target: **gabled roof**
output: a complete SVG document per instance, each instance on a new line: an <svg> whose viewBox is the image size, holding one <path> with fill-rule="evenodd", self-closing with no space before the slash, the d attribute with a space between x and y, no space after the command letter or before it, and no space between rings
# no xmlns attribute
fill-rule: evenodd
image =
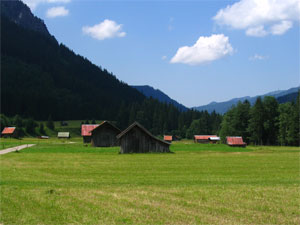
<svg viewBox="0 0 300 225"><path fill-rule="evenodd" d="M62 137L69 138L70 136L70 132L58 132L58 137Z"/></svg>
<svg viewBox="0 0 300 225"><path fill-rule="evenodd" d="M217 137L217 135L194 135L194 139L199 140L209 140L210 137Z"/></svg>
<svg viewBox="0 0 300 225"><path fill-rule="evenodd" d="M125 135L132 129L135 127L138 127L139 128L145 133L154 139L165 144L170 145L170 143L162 140L160 139L159 139L153 135L141 125L137 122L135 122L132 124L122 132L118 135L117 134L117 139L119 139L123 137Z"/></svg>
<svg viewBox="0 0 300 225"><path fill-rule="evenodd" d="M173 140L173 136L169 135L164 135L164 140L167 141L172 141Z"/></svg>
<svg viewBox="0 0 300 225"><path fill-rule="evenodd" d="M91 131L100 125L98 124L83 124L81 127L81 136L91 136L90 130Z"/></svg>
<svg viewBox="0 0 300 225"><path fill-rule="evenodd" d="M114 129L120 133L122 131L114 125L108 121L103 121L103 122L93 129L89 131L90 134L94 132L96 130L106 125L108 125L112 127Z"/></svg>
<svg viewBox="0 0 300 225"><path fill-rule="evenodd" d="M229 145L243 145L247 144L243 141L242 137L237 136L235 137L226 137L227 143Z"/></svg>
<svg viewBox="0 0 300 225"><path fill-rule="evenodd" d="M13 134L16 128L17 127L5 127L2 132L2 134Z"/></svg>

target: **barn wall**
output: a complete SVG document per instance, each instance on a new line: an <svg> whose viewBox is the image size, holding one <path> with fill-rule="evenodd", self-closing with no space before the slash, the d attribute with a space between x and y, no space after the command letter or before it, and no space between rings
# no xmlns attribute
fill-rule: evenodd
<svg viewBox="0 0 300 225"><path fill-rule="evenodd" d="M161 142L157 140L145 133L139 128L135 127L127 133L121 138L120 142L121 148L120 152L123 153L137 153L156 152L170 152L169 149L169 145Z"/></svg>
<svg viewBox="0 0 300 225"><path fill-rule="evenodd" d="M118 141L116 137L119 133L118 131L108 126L107 126L96 129L97 130L93 131L91 140L92 146L99 147L104 147L119 146Z"/></svg>

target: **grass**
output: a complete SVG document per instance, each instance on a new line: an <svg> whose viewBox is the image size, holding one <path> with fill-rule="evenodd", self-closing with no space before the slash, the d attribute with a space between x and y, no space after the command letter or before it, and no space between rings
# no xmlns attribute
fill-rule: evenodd
<svg viewBox="0 0 300 225"><path fill-rule="evenodd" d="M275 147L249 146L245 148L230 148L224 145L194 144L189 141L176 142L171 145L171 150L176 154L136 154L122 155L118 154L120 148L95 148L83 145L81 139L73 138L67 141L55 139L43 140L25 139L21 142L37 143L37 146L20 151L0 156L1 213L0 223L7 224L296 224L300 224L299 201L299 147Z"/></svg>

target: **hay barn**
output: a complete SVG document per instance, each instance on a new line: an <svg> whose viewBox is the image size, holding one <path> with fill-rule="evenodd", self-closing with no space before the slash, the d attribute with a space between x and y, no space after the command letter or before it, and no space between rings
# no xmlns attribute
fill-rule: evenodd
<svg viewBox="0 0 300 225"><path fill-rule="evenodd" d="M242 137L238 136L234 136L236 137L226 137L226 141L229 146L236 147L246 147L246 143L244 142Z"/></svg>
<svg viewBox="0 0 300 225"><path fill-rule="evenodd" d="M58 132L58 136L56 137L61 138L65 138L69 139L70 137L70 132Z"/></svg>
<svg viewBox="0 0 300 225"><path fill-rule="evenodd" d="M5 127L2 132L1 135L1 137L17 137L16 127Z"/></svg>
<svg viewBox="0 0 300 225"><path fill-rule="evenodd" d="M92 146L97 147L108 147L117 146L119 145L116 136L121 133L121 130L109 122L108 121L104 121L98 126L91 131L90 130L91 136L91 142Z"/></svg>
<svg viewBox="0 0 300 225"><path fill-rule="evenodd" d="M210 143L210 138L213 137L217 137L217 135L194 135L194 142L197 143Z"/></svg>
<svg viewBox="0 0 300 225"><path fill-rule="evenodd" d="M91 131L97 127L98 126L100 125L98 124L82 124L81 127L81 135L83 138L83 142L86 143L90 143L91 141L91 134L90 130Z"/></svg>
<svg viewBox="0 0 300 225"><path fill-rule="evenodd" d="M118 139L120 143L121 148L120 149L120 153L137 153L158 152L162 153L166 152L170 152L169 148L170 144L168 142L161 140L154 136L141 125L137 122L135 122L117 136Z"/></svg>

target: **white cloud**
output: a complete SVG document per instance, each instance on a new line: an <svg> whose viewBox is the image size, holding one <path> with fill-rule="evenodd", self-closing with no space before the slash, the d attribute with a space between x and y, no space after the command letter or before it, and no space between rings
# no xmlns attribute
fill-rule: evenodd
<svg viewBox="0 0 300 225"><path fill-rule="evenodd" d="M61 6L59 7L53 7L47 10L46 15L48 18L52 18L66 16L69 14L69 10L65 9L66 8Z"/></svg>
<svg viewBox="0 0 300 225"><path fill-rule="evenodd" d="M226 8L219 10L215 17L212 18L220 25L225 25L230 27L234 29L245 29L247 35L257 36L261 37L269 34L273 34L278 35L283 34L292 27L292 21L300 21L300 0L242 0L238 2L227 6Z"/></svg>
<svg viewBox="0 0 300 225"><path fill-rule="evenodd" d="M282 21L281 23L273 25L270 30L272 31L270 32L274 35L280 35L284 33L288 30L293 26L293 23L290 21Z"/></svg>
<svg viewBox="0 0 300 225"><path fill-rule="evenodd" d="M106 19L103 22L90 27L88 26L83 27L82 29L83 33L88 35L94 38L99 40L103 40L109 38L118 37L122 37L126 36L126 33L122 31L122 24L118 24L114 21Z"/></svg>
<svg viewBox="0 0 300 225"><path fill-rule="evenodd" d="M264 26L258 26L256 27L248 28L246 31L246 35L250 36L261 37L265 36L267 35L267 31L264 30Z"/></svg>
<svg viewBox="0 0 300 225"><path fill-rule="evenodd" d="M196 65L216 60L225 56L233 53L233 48L229 42L229 38L221 34L217 34L207 37L201 36L193 46L186 46L180 47L174 57L171 59L170 63L182 63L192 65Z"/></svg>
<svg viewBox="0 0 300 225"><path fill-rule="evenodd" d="M72 1L70 0L22 0L31 10L35 10L38 5L44 3L68 3Z"/></svg>
<svg viewBox="0 0 300 225"><path fill-rule="evenodd" d="M256 54L253 56L249 57L249 60L264 60L270 58L268 56L258 55L260 54Z"/></svg>

